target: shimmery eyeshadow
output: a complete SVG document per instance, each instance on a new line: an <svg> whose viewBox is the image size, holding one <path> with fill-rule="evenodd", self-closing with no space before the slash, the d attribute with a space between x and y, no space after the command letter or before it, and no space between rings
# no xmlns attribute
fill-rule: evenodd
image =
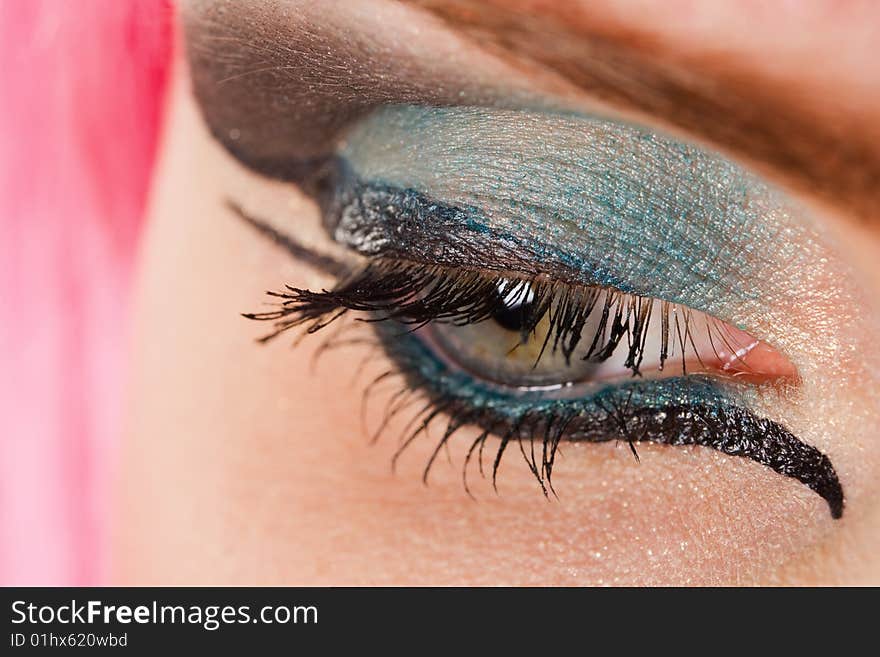
<svg viewBox="0 0 880 657"><path fill-rule="evenodd" d="M400 106L382 109L351 131L340 151L341 172L336 201L336 238L365 254L375 255L399 250L402 237L411 234L434 235L434 262L440 254L460 265L469 265L466 251L481 252L481 243L491 242L493 261L501 262L521 254L516 262L539 268L562 268L586 284L604 285L684 304L726 319L734 311L766 312L789 271L813 257L811 236L782 195L732 162L693 146L633 126L580 115L470 108L435 108ZM410 211L403 221L396 206L407 206ZM420 239L423 248L433 240Z"/></svg>

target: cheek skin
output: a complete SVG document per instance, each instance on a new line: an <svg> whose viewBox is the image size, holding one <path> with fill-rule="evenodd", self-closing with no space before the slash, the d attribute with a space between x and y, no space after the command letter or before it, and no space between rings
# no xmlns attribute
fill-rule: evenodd
<svg viewBox="0 0 880 657"><path fill-rule="evenodd" d="M302 222L302 240L314 239L318 220L313 208L290 189L258 181L229 160L206 136L189 98L178 85L156 189L137 302L128 429L121 467L115 542L117 583L190 584L553 584L863 583L880 579L868 529L879 525L873 505L833 525L823 501L805 488L754 463L702 449L674 449L640 444L641 465L635 463L627 449L606 445L567 445L553 477L560 499L546 502L520 456L511 451L500 469L498 495L470 469L475 502L463 492L460 468L469 434L463 434L451 451L452 466L442 453L425 488L421 473L435 443L419 439L401 458L395 475L389 465L402 424L388 430L372 448L360 425L360 392L372 369L352 384L353 371L366 352L362 349L328 352L313 370L310 360L321 340L308 338L294 351L285 337L262 348L252 342L266 328L238 317L262 302L262 292L285 282L308 286L327 285L232 217L222 205L229 194ZM383 401L377 397L367 414L370 427L379 423ZM849 428L832 408L825 420Z"/></svg>

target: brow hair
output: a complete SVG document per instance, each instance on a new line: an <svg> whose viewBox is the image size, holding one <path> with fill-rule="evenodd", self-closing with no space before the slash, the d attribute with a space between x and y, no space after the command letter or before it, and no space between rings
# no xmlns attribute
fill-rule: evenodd
<svg viewBox="0 0 880 657"><path fill-rule="evenodd" d="M402 0L429 11L498 55L540 64L608 104L646 114L716 144L787 185L866 220L880 221L880 139L871 139L872 125L859 116L820 112L793 87L746 69L733 56L685 57L662 51L658 43L640 33L592 33L564 12L536 13L476 0Z"/></svg>

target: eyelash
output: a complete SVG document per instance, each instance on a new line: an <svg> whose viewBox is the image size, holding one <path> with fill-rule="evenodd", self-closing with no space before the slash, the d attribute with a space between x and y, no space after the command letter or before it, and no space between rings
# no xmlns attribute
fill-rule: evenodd
<svg viewBox="0 0 880 657"><path fill-rule="evenodd" d="M582 360L600 363L609 359L624 339L627 347L624 365L636 377L645 354L645 344L650 324L657 318L654 299L602 287L573 286L539 276L526 278L382 258L371 262L345 277L335 289L318 292L290 287L286 291L268 293L283 301L276 311L244 314L251 319L276 322L276 330L263 339L267 340L293 327L308 324L308 333L314 333L349 311L371 313L370 321L392 320L418 328L431 322L445 322L460 326L486 321L506 308L506 297L529 294L528 310L522 318L522 342L526 341L546 314L550 324L538 361L549 347L554 354L559 349L568 364L580 345L589 345L579 356ZM661 370L669 357L679 355L683 375L687 373L686 356L689 348L702 365L699 351L693 342L691 309L677 304L662 301L659 314L662 335L659 361ZM715 340L733 353L737 351L725 334L722 323L707 318L707 333L717 354ZM596 312L601 313L599 324L588 340L583 340L582 332L588 320ZM505 298L497 293L505 290Z"/></svg>

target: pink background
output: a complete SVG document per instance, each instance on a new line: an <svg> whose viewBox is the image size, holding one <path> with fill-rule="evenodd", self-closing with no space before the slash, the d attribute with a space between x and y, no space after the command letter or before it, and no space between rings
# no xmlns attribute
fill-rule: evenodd
<svg viewBox="0 0 880 657"><path fill-rule="evenodd" d="M0 11L0 299L0 585L85 585L105 582L109 486L121 418L128 311L133 268L158 133L173 40L173 13L167 0L1 0Z"/></svg>

